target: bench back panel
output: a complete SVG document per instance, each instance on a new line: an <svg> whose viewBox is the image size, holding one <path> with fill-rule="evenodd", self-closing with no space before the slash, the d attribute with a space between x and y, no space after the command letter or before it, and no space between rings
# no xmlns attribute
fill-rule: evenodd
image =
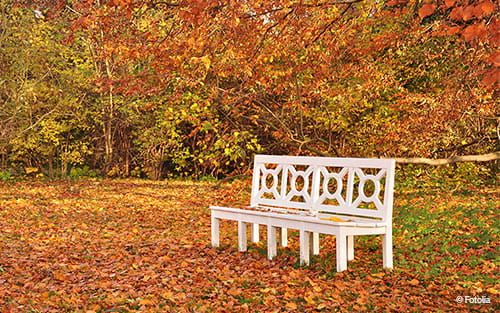
<svg viewBox="0 0 500 313"><path fill-rule="evenodd" d="M313 214L326 213L359 216L379 219L384 221L392 219L392 210L395 166L395 161L390 159L343 158L255 155L252 188L251 206L263 206L284 207L289 209L309 211Z"/></svg>

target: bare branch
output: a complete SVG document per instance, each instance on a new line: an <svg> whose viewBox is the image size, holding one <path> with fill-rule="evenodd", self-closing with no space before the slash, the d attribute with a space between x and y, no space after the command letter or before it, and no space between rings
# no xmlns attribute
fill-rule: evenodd
<svg viewBox="0 0 500 313"><path fill-rule="evenodd" d="M423 164L436 166L443 165L451 164L461 162L482 162L495 161L500 159L500 151L490 153L486 154L474 155L456 156L449 158L434 159L426 158L394 158L397 163L404 164ZM304 144L301 146L305 149L310 151L319 156L328 157L333 157L329 154L318 150L308 146ZM298 147L298 144L291 142L290 141L290 145Z"/></svg>
<svg viewBox="0 0 500 313"><path fill-rule="evenodd" d="M266 29L255 49L254 53L251 58L252 59L255 57L262 47L265 40L270 31L277 26L282 22L289 16L293 13L295 9L291 8L289 12L288 12L278 21L266 28Z"/></svg>
<svg viewBox="0 0 500 313"><path fill-rule="evenodd" d="M457 156L449 158L440 159L418 158L395 158L397 163L408 164L416 164L439 165L443 165L455 163L460 162L481 162L494 161L500 159L500 151L496 151L491 153L478 155L473 155Z"/></svg>
<svg viewBox="0 0 500 313"><path fill-rule="evenodd" d="M323 28L321 32L318 33L315 37L310 43L306 45L306 49L310 44L316 43L315 42L320 39L323 34L327 31L337 22L338 22L351 7L353 3L349 3L340 14L337 18L334 19Z"/></svg>

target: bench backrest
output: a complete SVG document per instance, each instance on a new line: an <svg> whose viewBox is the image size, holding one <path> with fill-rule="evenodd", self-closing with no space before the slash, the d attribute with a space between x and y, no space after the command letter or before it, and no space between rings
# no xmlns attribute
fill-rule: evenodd
<svg viewBox="0 0 500 313"><path fill-rule="evenodd" d="M303 210L315 215L325 213L365 217L388 221L392 220L393 193L394 185L395 160L391 159L343 158L291 156L256 155L254 161L251 202L251 206L261 206L280 207L295 210Z"/></svg>

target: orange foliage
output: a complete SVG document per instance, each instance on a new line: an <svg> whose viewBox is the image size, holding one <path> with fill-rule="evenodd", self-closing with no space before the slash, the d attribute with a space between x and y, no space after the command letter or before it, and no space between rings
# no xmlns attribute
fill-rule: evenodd
<svg viewBox="0 0 500 313"><path fill-rule="evenodd" d="M422 19L433 14L435 11L437 7L435 4L425 4L419 9L418 13L420 17Z"/></svg>

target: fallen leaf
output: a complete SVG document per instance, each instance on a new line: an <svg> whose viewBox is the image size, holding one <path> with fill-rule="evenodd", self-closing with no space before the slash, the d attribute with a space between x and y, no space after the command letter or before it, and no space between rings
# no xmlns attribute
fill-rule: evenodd
<svg viewBox="0 0 500 313"><path fill-rule="evenodd" d="M409 284L413 286L416 286L420 284L419 280L415 279L413 279L409 281Z"/></svg>
<svg viewBox="0 0 500 313"><path fill-rule="evenodd" d="M148 299L141 299L139 302L140 305L152 305L155 303L152 300Z"/></svg>
<svg viewBox="0 0 500 313"><path fill-rule="evenodd" d="M304 296L304 300L310 305L314 305L316 303L312 295L308 296Z"/></svg>

